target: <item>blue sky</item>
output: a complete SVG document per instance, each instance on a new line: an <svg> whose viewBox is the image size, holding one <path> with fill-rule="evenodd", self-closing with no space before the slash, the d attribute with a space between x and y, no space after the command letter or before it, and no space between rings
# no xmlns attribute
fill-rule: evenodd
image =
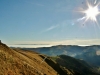
<svg viewBox="0 0 100 75"><path fill-rule="evenodd" d="M85 15L82 13L78 12L81 8L85 10L87 8L85 0L0 0L0 38L4 43L11 44L80 44L78 45L86 44L90 45L91 44L100 44L100 30L99 26L95 23L89 20L84 25L83 22L85 20L79 20ZM100 20L98 16L97 18L98 20L98 24L100 24L99 21ZM92 0L88 0L92 3L94 1Z"/></svg>

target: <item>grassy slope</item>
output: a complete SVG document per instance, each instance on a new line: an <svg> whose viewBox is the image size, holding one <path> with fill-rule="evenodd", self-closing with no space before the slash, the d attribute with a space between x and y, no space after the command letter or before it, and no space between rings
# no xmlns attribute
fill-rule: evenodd
<svg viewBox="0 0 100 75"><path fill-rule="evenodd" d="M6 46L7 45L1 44L0 45L0 75L57 75L57 72L45 62L41 63L43 59L43 58L40 57L37 53L28 51L17 50L13 50Z"/></svg>
<svg viewBox="0 0 100 75"><path fill-rule="evenodd" d="M53 58L54 60L53 61L51 57L47 57L48 56L42 55L42 54L38 54L38 53L32 51L27 51L27 50L20 50L20 49L11 49L4 44L0 44L0 75L83 75L83 74L81 74L82 72L80 72L76 70L71 68L69 68L70 66L69 64L67 64L67 66L62 64L62 62L64 62L67 63L67 61L69 61L69 58L66 58L66 61L65 61L65 58L61 57L60 58L58 57L57 58L55 57L55 58ZM75 62L71 62L71 61L74 61L74 60L77 61L76 60L70 57L71 60L70 60L70 62L68 62L68 63L72 63L72 67L74 67L75 64L79 64L77 62L75 63ZM90 75L97 75L97 74L90 74ZM59 60L61 63L59 63ZM80 68L80 70L83 70ZM46 56L47 58L45 59ZM56 59L57 59L57 62ZM58 60L58 59L60 59ZM69 65L69 67L68 66ZM44 60L45 59L45 60ZM55 60L55 61L54 60ZM66 68L65 68L66 67ZM86 68L85 68L86 69ZM89 75L89 74L88 74Z"/></svg>

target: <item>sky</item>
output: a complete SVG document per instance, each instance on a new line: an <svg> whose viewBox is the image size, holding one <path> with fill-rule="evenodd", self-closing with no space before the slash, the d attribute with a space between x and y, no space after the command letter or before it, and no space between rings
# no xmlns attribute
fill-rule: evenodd
<svg viewBox="0 0 100 75"><path fill-rule="evenodd" d="M99 15L96 17L98 22L98 24L93 21L89 20L87 20L84 24L84 14L80 12L79 11L87 9L86 0L0 0L0 38L2 41L3 42L9 45L10 44L47 44L54 45L58 44L75 45L93 45L100 44L100 23ZM95 5L100 1L95 0L88 0L89 3Z"/></svg>

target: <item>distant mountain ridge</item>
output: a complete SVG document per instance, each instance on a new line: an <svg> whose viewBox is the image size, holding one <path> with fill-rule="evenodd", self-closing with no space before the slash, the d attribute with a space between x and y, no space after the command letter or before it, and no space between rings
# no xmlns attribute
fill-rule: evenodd
<svg viewBox="0 0 100 75"><path fill-rule="evenodd" d="M71 53L73 55L73 54L81 54L82 52L90 51L91 50L91 51L100 51L100 45L92 45L92 46L78 46L78 45L57 45L57 46L52 46L52 47L41 47L41 48L22 48L22 49L34 50L35 51L45 54L47 53L47 55L49 55L52 56L53 54L54 53L55 55L61 55L62 54L68 55L69 54L71 56ZM64 51L67 51L68 53L66 53L67 54L63 53ZM60 53L57 53L56 51L60 51ZM54 52L52 53L52 51ZM47 52L45 53L45 52ZM61 50L61 51L60 50Z"/></svg>
<svg viewBox="0 0 100 75"><path fill-rule="evenodd" d="M64 55L62 54L66 55L80 59L82 59L94 65L99 66L100 66L100 62L98 61L100 61L100 57L99 53L96 53L100 51L100 45L85 46L70 45L60 45L56 46L48 47L34 48L21 48L25 50L30 50L44 54L51 56Z"/></svg>
<svg viewBox="0 0 100 75"><path fill-rule="evenodd" d="M51 57L41 54L28 50L16 49L18 48L13 49L9 48L9 47L2 43L0 45L0 64L3 64L1 65L0 66L0 75L99 75L96 71L95 73L95 70L92 70L92 68L88 66L89 67L85 67L85 64L83 64L78 61L77 59L70 57L64 56L66 55L60 56L59 55L60 59L58 59L55 57ZM82 68L78 67L77 63L78 65L79 63L80 63L80 65L85 69L83 70ZM64 62L65 65L62 65L64 64L59 62L60 61L62 60L62 62ZM79 68L75 70L74 68L76 68L74 67ZM54 58L58 60L57 61L55 60L54 59ZM87 73L82 73L85 72ZM67 65L66 63L67 61ZM71 66L72 64L72 68Z"/></svg>

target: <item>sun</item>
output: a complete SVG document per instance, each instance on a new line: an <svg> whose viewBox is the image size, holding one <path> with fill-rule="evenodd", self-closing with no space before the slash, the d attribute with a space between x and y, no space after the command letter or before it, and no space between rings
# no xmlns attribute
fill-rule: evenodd
<svg viewBox="0 0 100 75"><path fill-rule="evenodd" d="M87 2L87 9L81 12L85 14L85 16L84 16L86 20L87 22L87 20L91 20L97 22L97 17L100 13L99 9L98 5L99 7L99 3L95 5L95 6L91 4L90 6L89 2Z"/></svg>
<svg viewBox="0 0 100 75"><path fill-rule="evenodd" d="M94 20L92 21L96 21L96 17L99 13L100 14L98 7L96 6L93 7L89 5L87 10L84 11L85 15L86 13L86 18L89 19Z"/></svg>
<svg viewBox="0 0 100 75"><path fill-rule="evenodd" d="M95 6L94 7L88 4L88 9L83 12L86 14L86 19L90 19L94 21L96 21L96 18L98 14L100 14L99 10L97 5Z"/></svg>

